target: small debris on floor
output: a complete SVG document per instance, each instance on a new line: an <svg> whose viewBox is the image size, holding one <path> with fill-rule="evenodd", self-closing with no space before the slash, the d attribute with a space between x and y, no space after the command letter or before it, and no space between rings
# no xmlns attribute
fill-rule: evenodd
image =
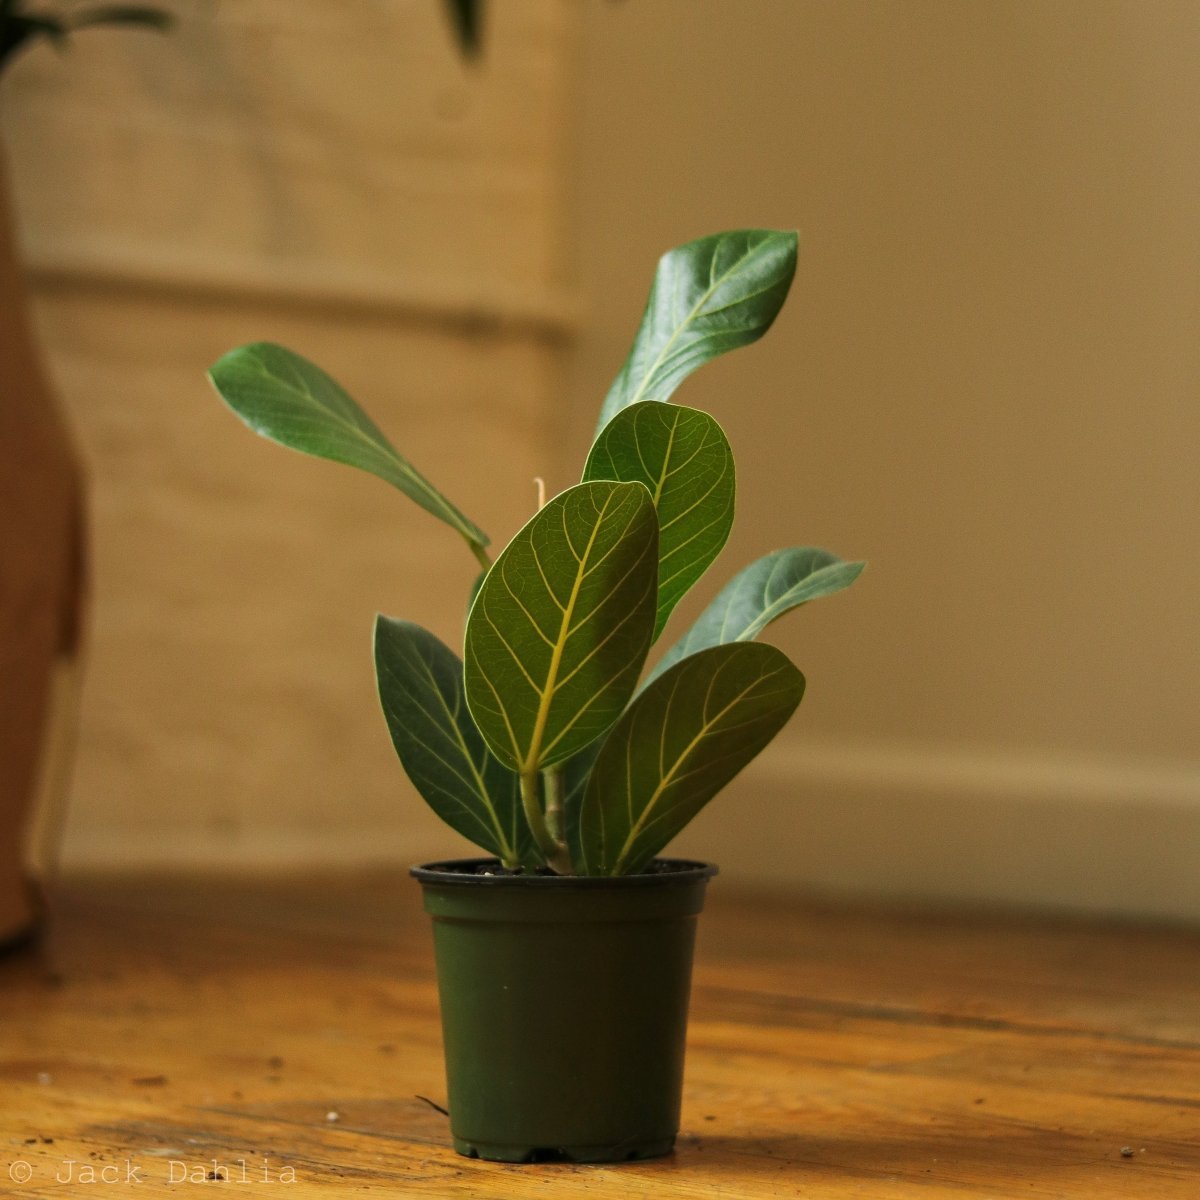
<svg viewBox="0 0 1200 1200"><path fill-rule="evenodd" d="M437 1103L425 1096L418 1094L414 1097L423 1102L440 1114L448 1117L449 1113L448 1109Z"/></svg>
<svg viewBox="0 0 1200 1200"><path fill-rule="evenodd" d="M340 1118L340 1114L336 1111L331 1110L326 1112L325 1119L328 1122L337 1122Z"/></svg>
<svg viewBox="0 0 1200 1200"><path fill-rule="evenodd" d="M1132 1158L1134 1155L1134 1151L1132 1147L1128 1146L1125 1146L1120 1149L1121 1156L1125 1158Z"/></svg>

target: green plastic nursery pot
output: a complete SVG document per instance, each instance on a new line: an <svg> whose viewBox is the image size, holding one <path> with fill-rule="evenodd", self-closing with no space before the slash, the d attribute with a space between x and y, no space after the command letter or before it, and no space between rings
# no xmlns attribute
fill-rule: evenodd
<svg viewBox="0 0 1200 1200"><path fill-rule="evenodd" d="M678 1129L695 925L714 866L679 860L657 860L646 873L614 878L503 874L495 860L461 860L413 868L433 923L453 1144L460 1154L505 1162L569 1161L604 1162L650 1158L671 1152Z"/></svg>

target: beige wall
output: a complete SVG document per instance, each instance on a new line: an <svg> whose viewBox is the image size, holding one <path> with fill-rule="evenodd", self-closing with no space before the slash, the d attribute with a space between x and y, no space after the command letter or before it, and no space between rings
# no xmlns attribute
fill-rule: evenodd
<svg viewBox="0 0 1200 1200"><path fill-rule="evenodd" d="M68 847L70 862L405 861L457 847L417 802L392 759L372 692L367 632L375 609L416 618L452 640L472 563L450 534L375 481L256 442L212 398L201 373L229 345L264 336L291 343L337 374L432 477L502 542L530 509L532 474L573 482L602 392L623 357L656 255L686 238L737 225L800 226L803 254L792 300L769 339L696 375L679 396L720 416L740 458L739 526L712 583L775 546L812 541L872 563L854 591L793 615L776 635L810 677L801 717L678 847L721 860L729 877L829 888L1200 915L1196 473L1200 25L1191 0L936 3L496 0L482 67L463 69L433 2L195 2L171 40L111 33L81 37L65 60L43 50L19 63L0 96L47 346L93 471L97 582L94 643ZM574 263L584 317L563 375L572 329Z"/></svg>
<svg viewBox="0 0 1200 1200"><path fill-rule="evenodd" d="M502 543L531 511L571 313L563 279L565 61L572 45L568 17L556 0L532 0L495 15L486 65L462 66L436 3L241 1L236 5L187 4L172 38L104 31L80 36L66 57L42 49L21 60L4 85L4 119L45 345L92 473L95 552L95 618L65 861L257 865L326 859L408 861L460 845L419 803L393 756L374 693L369 635L376 610L416 618L455 643L476 563L450 532L375 479L291 454L252 437L221 405L203 378L209 364L232 345L267 337L296 347L341 379L410 457Z"/></svg>
<svg viewBox="0 0 1200 1200"><path fill-rule="evenodd" d="M585 5L577 181L578 253L587 320L571 372L572 438L578 454L637 320L653 258L665 247L720 228L752 224L800 228L801 258L791 303L766 341L701 371L677 397L720 416L740 461L738 527L715 571L719 579L775 546L811 541L871 563L855 590L794 615L774 633L810 677L802 713L759 765L703 817L681 847L801 884L1200 914L1200 664L1197 448L1200 444L1200 9L1189 0L1029 3L935 1L729 4L711 0Z"/></svg>

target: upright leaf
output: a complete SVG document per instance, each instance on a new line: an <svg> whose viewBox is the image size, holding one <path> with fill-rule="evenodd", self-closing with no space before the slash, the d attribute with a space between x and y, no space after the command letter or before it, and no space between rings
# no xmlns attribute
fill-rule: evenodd
<svg viewBox="0 0 1200 1200"><path fill-rule="evenodd" d="M792 231L738 230L705 237L673 249L660 259L643 318L629 355L604 401L598 428L602 429L620 409L643 400L667 401L681 381L709 359L758 339L767 331L784 302L795 271L798 236Z"/></svg>
<svg viewBox="0 0 1200 1200"><path fill-rule="evenodd" d="M481 52L482 40L483 0L446 0L446 7L462 54L469 59L477 58Z"/></svg>
<svg viewBox="0 0 1200 1200"><path fill-rule="evenodd" d="M638 695L604 741L588 780L579 817L579 869L588 875L620 875L641 871L717 792L765 747L793 713L804 693L804 678L781 651L766 644L737 644L710 648L678 664Z"/></svg>
<svg viewBox="0 0 1200 1200"><path fill-rule="evenodd" d="M613 725L632 693L649 647L654 625L658 532L651 494L641 484L604 481L579 484L547 503L502 552L485 578L469 614L466 633L466 699L484 737L501 762L522 773L542 769L566 760Z"/></svg>
<svg viewBox="0 0 1200 1200"><path fill-rule="evenodd" d="M709 415L684 406L642 402L620 411L601 432L590 451L583 478L642 482L650 491L657 510L659 529L659 566L657 616L654 633L656 640L678 601L708 568L727 540L734 516L735 474L732 450L719 424Z"/></svg>
<svg viewBox="0 0 1200 1200"><path fill-rule="evenodd" d="M806 547L780 550L754 562L733 578L702 613L683 637L669 648L648 676L647 683L657 678L682 659L707 647L739 641L751 641L770 623L791 609L849 587L864 569L864 561L847 562L824 550Z"/></svg>
<svg viewBox="0 0 1200 1200"><path fill-rule="evenodd" d="M541 862L522 812L519 777L491 755L466 706L463 694L463 665L456 655L430 632L412 623L379 615L375 627L375 663L380 700L395 749L411 781L437 815L458 832L510 865L537 866Z"/></svg>
<svg viewBox="0 0 1200 1200"><path fill-rule="evenodd" d="M393 448L387 438L353 400L334 380L309 361L282 347L268 343L255 343L230 351L212 367L209 377L226 404L255 432L286 447L363 469L393 485L424 509L448 524L481 551L489 539Z"/></svg>
<svg viewBox="0 0 1200 1200"><path fill-rule="evenodd" d="M5 67L10 57L39 36L62 45L71 31L97 25L114 24L136 25L159 31L169 30L175 21L171 14L151 6L116 4L97 5L82 11L64 11L56 14L20 12L15 0L5 0L0 6L0 69Z"/></svg>

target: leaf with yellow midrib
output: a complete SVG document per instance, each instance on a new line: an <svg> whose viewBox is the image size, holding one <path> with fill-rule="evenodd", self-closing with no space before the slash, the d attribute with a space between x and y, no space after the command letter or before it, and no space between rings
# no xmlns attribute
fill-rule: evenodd
<svg viewBox="0 0 1200 1200"><path fill-rule="evenodd" d="M465 645L465 696L476 723L494 754L510 768L524 774L562 762L607 731L632 695L650 645L654 626L659 529L650 493L642 484L599 481L576 485L553 499L532 518L495 561L478 592L468 617Z"/></svg>
<svg viewBox="0 0 1200 1200"><path fill-rule="evenodd" d="M316 365L284 347L264 342L239 347L223 356L209 371L210 380L226 404L255 432L285 447L362 469L392 484L425 510L455 529L480 556L490 539L393 447L384 434L340 385Z"/></svg>
<svg viewBox="0 0 1200 1200"><path fill-rule="evenodd" d="M783 727L803 697L804 677L781 651L769 645L743 642L709 648L686 659L648 686L632 703L604 741L588 779L578 819L576 869L587 875L616 875L639 872Z"/></svg>
<svg viewBox="0 0 1200 1200"><path fill-rule="evenodd" d="M708 236L671 249L660 259L645 310L631 350L603 402L598 430L602 430L618 411L639 401L666 401L685 378L708 360L762 338L781 309L795 272L798 240L794 231L743 229Z"/></svg>
<svg viewBox="0 0 1200 1200"><path fill-rule="evenodd" d="M732 452L721 426L708 414L680 405L643 402L624 409L613 418L597 438L589 454L583 476L585 480L606 479L643 482L653 495L659 523L659 553L658 610L654 636L656 640L676 604L712 563L727 540L734 519L735 471Z"/></svg>

